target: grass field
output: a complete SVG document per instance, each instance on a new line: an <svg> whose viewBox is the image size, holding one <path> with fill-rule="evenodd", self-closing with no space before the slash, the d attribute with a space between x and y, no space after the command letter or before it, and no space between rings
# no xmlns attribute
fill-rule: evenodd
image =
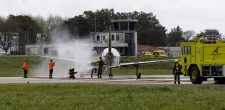
<svg viewBox="0 0 225 110"><path fill-rule="evenodd" d="M139 66L139 72L143 74L141 75L172 75L172 70L174 63L175 62L166 62L162 63L152 64L147 65L143 65ZM129 67L122 67L118 69L114 69L112 70L114 75L135 75L136 73L136 67L132 67L133 66ZM109 71L107 71L105 75L108 75L109 73Z"/></svg>
<svg viewBox="0 0 225 110"><path fill-rule="evenodd" d="M139 66L139 72L143 74L141 75L170 75L172 74L172 70L174 63L175 62L166 62L164 63L160 63L144 65ZM132 67L133 66L129 67L122 67L118 69L113 69L113 74L118 75L135 75L136 73L136 67ZM144 61L161 60L170 59L174 59L176 58L164 57L157 58L153 57L140 57L139 61ZM120 61L121 63L134 62L134 58L132 57L122 57ZM109 73L109 71L107 71L105 75L108 75Z"/></svg>
<svg viewBox="0 0 225 110"><path fill-rule="evenodd" d="M0 77L21 77L23 76L23 72L22 67L24 61L26 60L28 61L29 69L30 70L31 70L38 66L44 59L40 57L36 57L18 56L1 56L0 59ZM172 74L172 68L174 63L172 62L166 62L168 63L163 63L155 64L140 66L139 68L139 72L140 72L144 75L153 75L151 74L157 75ZM113 74L116 75L132 75L136 74L136 68L134 67L122 67L119 69L113 69ZM134 61L134 57L121 57L120 63L132 62ZM142 57L141 56L140 61L155 60L160 60L169 59L167 58L150 58ZM104 75L108 75L108 70L107 73ZM30 75L29 73L28 75Z"/></svg>
<svg viewBox="0 0 225 110"><path fill-rule="evenodd" d="M224 105L225 97L224 92L225 88L221 87L199 86L147 86L120 85L91 84L0 84L0 106L1 110L12 110L10 109L23 110L27 109L36 110L56 110L54 109L63 110L76 110L80 109L87 110L97 109L114 110L137 110L137 109L141 110L145 109L154 110L225 110L225 103Z"/></svg>
<svg viewBox="0 0 225 110"><path fill-rule="evenodd" d="M28 62L29 70L31 69L42 62L44 59L39 57L35 57L19 56L1 56L0 59L0 77L9 77L14 76L19 77L23 76L23 72L22 65L23 67L23 63L26 59Z"/></svg>

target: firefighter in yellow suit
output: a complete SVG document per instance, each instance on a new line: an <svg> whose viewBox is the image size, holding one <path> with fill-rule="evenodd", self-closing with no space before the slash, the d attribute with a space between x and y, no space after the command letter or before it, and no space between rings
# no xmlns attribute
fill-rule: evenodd
<svg viewBox="0 0 225 110"><path fill-rule="evenodd" d="M175 62L173 70L174 78L174 83L175 85L177 80L178 84L180 84L180 80L181 68L180 64L178 63L178 59L176 59Z"/></svg>

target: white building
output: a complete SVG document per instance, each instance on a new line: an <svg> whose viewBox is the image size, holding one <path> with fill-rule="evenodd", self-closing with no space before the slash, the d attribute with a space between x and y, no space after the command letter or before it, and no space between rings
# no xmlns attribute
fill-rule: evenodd
<svg viewBox="0 0 225 110"><path fill-rule="evenodd" d="M41 44L37 44L33 45L26 45L25 47L26 51L25 49L25 54L29 56L41 55L44 56L42 55L47 56L56 56L57 54L57 52L53 45Z"/></svg>

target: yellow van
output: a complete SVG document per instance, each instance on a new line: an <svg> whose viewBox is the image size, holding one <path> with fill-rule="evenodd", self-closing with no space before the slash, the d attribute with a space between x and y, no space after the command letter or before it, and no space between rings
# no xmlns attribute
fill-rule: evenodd
<svg viewBox="0 0 225 110"><path fill-rule="evenodd" d="M153 51L153 56L156 57L167 57L167 55L166 55L164 50L157 50Z"/></svg>
<svg viewBox="0 0 225 110"><path fill-rule="evenodd" d="M144 57L152 57L152 55L153 57L152 52L148 51L144 51L140 53L142 54L141 55Z"/></svg>

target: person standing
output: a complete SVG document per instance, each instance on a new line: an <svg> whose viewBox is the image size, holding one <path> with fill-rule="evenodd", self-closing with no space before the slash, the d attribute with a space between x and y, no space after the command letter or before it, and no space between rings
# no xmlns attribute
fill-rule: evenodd
<svg viewBox="0 0 225 110"><path fill-rule="evenodd" d="M28 70L28 65L27 61L24 61L23 66L24 74L24 78L27 78Z"/></svg>
<svg viewBox="0 0 225 110"><path fill-rule="evenodd" d="M91 78L93 78L93 74L97 72L97 61L96 60L92 62L91 63L92 68L91 73Z"/></svg>
<svg viewBox="0 0 225 110"><path fill-rule="evenodd" d="M177 80L178 84L180 84L180 79L181 67L179 63L178 64L178 59L176 59L175 62L173 70L174 78L174 83L175 85Z"/></svg>
<svg viewBox="0 0 225 110"><path fill-rule="evenodd" d="M51 61L53 60L50 60L49 65L49 78L53 79L52 78L53 70L53 66L55 66L55 63Z"/></svg>
<svg viewBox="0 0 225 110"><path fill-rule="evenodd" d="M103 62L101 57L100 56L97 63L98 67L98 78L102 78L102 71L104 63L105 62Z"/></svg>

